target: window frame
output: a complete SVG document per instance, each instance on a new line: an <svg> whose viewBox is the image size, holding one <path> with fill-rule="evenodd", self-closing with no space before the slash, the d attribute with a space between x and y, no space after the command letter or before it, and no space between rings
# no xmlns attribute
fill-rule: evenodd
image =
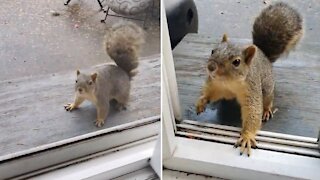
<svg viewBox="0 0 320 180"><path fill-rule="evenodd" d="M116 151L121 149L135 146L142 143L147 143L151 141L156 141L157 136L159 135L160 121L160 115L147 118L117 126L86 134L49 144L33 148L23 151L7 155L0 157L0 175L1 179L13 178L25 175L24 178L32 176L68 166L80 162L110 153L108 150L112 150Z"/></svg>
<svg viewBox="0 0 320 180"><path fill-rule="evenodd" d="M94 157L78 163L73 163L72 165L62 168L53 170L40 175L32 176L32 179L109 179L120 178L127 175L138 171L142 169L150 169L148 174L142 173L137 173L143 176L147 175L156 178L157 176L156 172L151 168L150 163L150 159L154 159L152 157L156 143L156 138L153 138L143 142L138 143L134 143L128 144L124 147L119 148L119 147L108 150L106 155L101 155L102 153L95 154ZM25 179L26 176L21 176L17 179ZM27 177L30 177L31 174L28 174Z"/></svg>
<svg viewBox="0 0 320 180"><path fill-rule="evenodd" d="M271 151L263 149L256 149L251 157L243 156L239 156L239 150L233 148L231 144L216 142L211 142L183 137L177 135L177 131L176 121L182 121L179 101L176 77L170 41L166 16L163 10L161 15L163 28L162 33L163 50L162 69L162 122L163 164L164 168L180 171L198 174L229 179L315 179L320 177L320 158L303 156L276 151ZM276 137L279 136L287 136L284 134L275 133L269 132L265 132L259 131ZM289 135L294 139L300 139L304 137L293 136ZM311 138L312 142L317 140Z"/></svg>

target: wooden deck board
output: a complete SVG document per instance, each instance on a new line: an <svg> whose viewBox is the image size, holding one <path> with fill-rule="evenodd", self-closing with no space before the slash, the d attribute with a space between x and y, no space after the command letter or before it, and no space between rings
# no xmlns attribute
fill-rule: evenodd
<svg viewBox="0 0 320 180"><path fill-rule="evenodd" d="M312 137L316 137L320 126L319 114L320 110L320 44L302 44L298 48L287 57L281 58L274 65L274 72L276 81L275 102L275 107L280 109L269 122L263 124L262 130ZM194 34L188 34L175 49L173 53L178 85L179 97L183 112L184 118L192 120L223 124L241 127L240 113L237 103L231 102L214 103L209 106L204 113L196 116L194 104L200 94L200 90L206 78L205 64L210 54L211 50L214 46L214 42L219 42L221 38L217 38L204 35ZM251 41L247 39L231 39L231 41L241 44L249 44ZM222 110L217 111L217 107L222 107Z"/></svg>
<svg viewBox="0 0 320 180"><path fill-rule="evenodd" d="M81 105L79 109L71 112L65 112L63 105L73 101L74 91L75 71L64 73L60 73L53 75L48 75L18 79L0 82L0 102L1 106L0 111L0 156L19 151L69 138L106 128L161 114L160 113L160 55L155 55L141 60L139 68L139 74L133 79L130 100L128 104L127 110L119 112L112 111L107 118L105 124L102 128L95 127L94 122L96 115L96 109L91 103L87 102Z"/></svg>

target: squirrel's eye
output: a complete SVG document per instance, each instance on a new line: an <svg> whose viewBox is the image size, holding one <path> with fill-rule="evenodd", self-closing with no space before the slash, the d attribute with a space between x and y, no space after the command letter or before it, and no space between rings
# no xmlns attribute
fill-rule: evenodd
<svg viewBox="0 0 320 180"><path fill-rule="evenodd" d="M212 50L211 53L211 55L214 54L215 50Z"/></svg>
<svg viewBox="0 0 320 180"><path fill-rule="evenodd" d="M79 81L76 80L75 82L77 83Z"/></svg>
<svg viewBox="0 0 320 180"><path fill-rule="evenodd" d="M91 85L92 85L92 81L89 81L88 84Z"/></svg>
<svg viewBox="0 0 320 180"><path fill-rule="evenodd" d="M236 59L231 63L236 67L238 67L240 64L240 59Z"/></svg>

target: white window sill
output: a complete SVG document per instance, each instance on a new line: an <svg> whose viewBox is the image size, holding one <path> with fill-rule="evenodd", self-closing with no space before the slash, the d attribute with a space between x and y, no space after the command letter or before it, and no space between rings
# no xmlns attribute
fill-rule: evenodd
<svg viewBox="0 0 320 180"><path fill-rule="evenodd" d="M265 150L258 149L253 151L251 158L244 155L240 156L238 148L237 150L231 145L219 143L176 137L175 139L176 143L176 147L172 157L163 162L165 168L175 170L224 178L231 179L292 179L296 178L300 179L316 179L320 177L320 159L309 157Z"/></svg>
<svg viewBox="0 0 320 180"><path fill-rule="evenodd" d="M140 173L134 172L150 166L149 162L151 157L152 157L155 146L156 140L144 143L128 148L117 151L116 149L108 154L96 157L89 160L78 163L73 164L69 166L42 174L31 178L34 179L44 179L48 180L53 179L70 179L68 180L77 179L110 179L115 178L131 173L135 174L137 176L151 176L157 178L156 174L155 172L151 173L148 170L148 174L144 171Z"/></svg>
<svg viewBox="0 0 320 180"><path fill-rule="evenodd" d="M77 162L94 158L97 155L104 155L114 150L119 150L155 140L157 138L159 130L159 116L155 116L130 123L84 135L47 145L25 151L12 154L6 156L0 157L0 178L3 179L11 178L25 175L24 177L32 176L52 170L64 167Z"/></svg>

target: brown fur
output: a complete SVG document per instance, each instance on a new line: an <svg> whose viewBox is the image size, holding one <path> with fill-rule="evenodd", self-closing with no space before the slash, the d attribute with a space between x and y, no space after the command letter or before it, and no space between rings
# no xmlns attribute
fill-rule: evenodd
<svg viewBox="0 0 320 180"><path fill-rule="evenodd" d="M252 35L253 37L253 43L261 49L271 62L275 62L275 60L281 56L284 52L288 53L297 43L303 34L303 30L302 19L298 12L294 9L287 5L286 3L281 2L270 6L264 9L254 22Z"/></svg>
<svg viewBox="0 0 320 180"><path fill-rule="evenodd" d="M97 118L95 123L99 128L103 125L109 111L110 101L112 100L116 100L116 108L120 110L124 109L128 101L130 93L130 80L136 74L132 71L138 67L138 54L140 47L143 42L143 30L133 23L121 23L116 25L107 33L105 41L106 50L110 57L115 61L117 65L105 65L97 68L91 73L81 73L77 69L77 79L75 85L75 91L76 93L74 102L65 105L65 109L68 111L75 109L85 100L91 101L97 108Z"/></svg>
<svg viewBox="0 0 320 180"><path fill-rule="evenodd" d="M241 155L248 147L248 157L251 152L251 147L256 147L255 135L260 128L262 120L268 120L272 115L272 110L274 94L274 81L272 71L272 63L282 54L289 50L297 44L301 36L302 28L301 21L297 20L299 14L291 8L284 4L279 3L271 6L262 11L261 15L256 20L254 25L253 42L255 43L244 48L230 43L226 35L223 36L222 41L216 48L212 50L212 54L208 61L207 69L208 77L197 103L196 108L197 113L203 112L207 103L211 101L215 101L223 99L236 99L239 103L241 107L242 129L240 139L236 142L235 147L240 146ZM280 26L285 17L288 23ZM295 29L287 29L290 27L300 27ZM277 27L273 29L268 29L268 27ZM274 14L270 15L271 11Z"/></svg>

